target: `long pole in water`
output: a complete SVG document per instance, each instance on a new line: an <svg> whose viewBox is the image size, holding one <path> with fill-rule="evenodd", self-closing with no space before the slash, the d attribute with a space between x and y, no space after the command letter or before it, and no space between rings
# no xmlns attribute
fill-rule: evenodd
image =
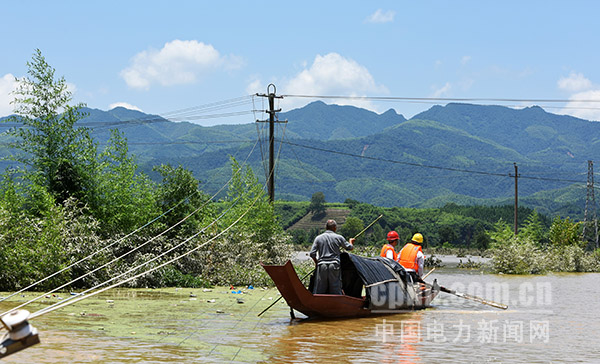
<svg viewBox="0 0 600 364"><path fill-rule="evenodd" d="M505 310L509 307L508 306L503 304L487 300L484 299L479 297L470 295L452 290L442 286L440 286L440 290L443 292L447 293L452 294L459 297L471 300L494 307Z"/></svg>
<svg viewBox="0 0 600 364"><path fill-rule="evenodd" d="M459 297L471 300L494 307L506 310L508 306L503 304L488 300L475 296L470 295L452 290L442 286L439 286L441 291L447 293L455 295ZM420 279L420 282L425 283L424 279L432 273L435 269L435 267Z"/></svg>
<svg viewBox="0 0 600 364"><path fill-rule="evenodd" d="M421 278L423 280L429 276L433 271L435 271L436 268L434 266L430 271Z"/></svg>
<svg viewBox="0 0 600 364"><path fill-rule="evenodd" d="M355 235L354 239L358 238L361 235L368 229L378 221L383 215L384 214L381 214L372 222L365 228L362 231ZM256 316L261 316L262 314L268 310L278 302L284 296L280 296L279 298L261 312ZM302 281L310 275L317 269L313 268L312 270L303 277L301 278L301 282Z"/></svg>

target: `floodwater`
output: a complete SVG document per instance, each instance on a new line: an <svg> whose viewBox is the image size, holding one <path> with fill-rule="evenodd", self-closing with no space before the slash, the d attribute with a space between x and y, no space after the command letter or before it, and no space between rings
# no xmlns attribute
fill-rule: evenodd
<svg viewBox="0 0 600 364"><path fill-rule="evenodd" d="M39 330L42 343L3 359L5 363L218 363L226 362L303 363L547 363L592 363L600 361L600 274L556 274L544 276L513 276L482 274L478 271L438 269L428 277L428 281L436 278L442 286L510 305L508 310L501 310L462 298L442 293L433 301L433 307L421 311L357 319L331 320L290 320L289 309L282 300L261 316L256 316L279 296L275 290L239 288L242 293L224 288L216 288L209 292L199 290L115 290L35 319L31 323ZM3 311L15 305L15 301L0 303ZM59 297L50 297L43 304L53 303ZM28 309L34 311L42 306L33 306ZM34 297L30 294L21 300Z"/></svg>

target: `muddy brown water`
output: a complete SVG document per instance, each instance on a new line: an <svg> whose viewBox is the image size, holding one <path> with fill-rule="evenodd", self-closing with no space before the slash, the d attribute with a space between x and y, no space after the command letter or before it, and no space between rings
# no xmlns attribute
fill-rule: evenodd
<svg viewBox="0 0 600 364"><path fill-rule="evenodd" d="M448 288L508 304L510 309L504 311L443 293L433 301L433 307L420 311L358 319L290 321L289 308L282 301L260 317L256 316L279 296L274 289L242 289L244 293L239 294L225 288L216 288L209 292L185 289L143 290L114 290L31 321L39 331L41 343L4 359L4 363L220 363L224 362L311 363L600 363L600 274L557 274L542 276L510 276L483 274L477 271L439 269L429 276ZM32 311L58 300L57 295L27 308ZM15 301L0 303L3 311L15 305ZM28 293L22 300L31 298L34 294Z"/></svg>

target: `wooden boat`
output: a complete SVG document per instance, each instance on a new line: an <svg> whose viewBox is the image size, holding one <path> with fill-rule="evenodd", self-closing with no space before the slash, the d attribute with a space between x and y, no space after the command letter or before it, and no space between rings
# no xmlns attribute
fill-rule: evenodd
<svg viewBox="0 0 600 364"><path fill-rule="evenodd" d="M307 288L298 277L291 262L287 261L284 265L262 265L274 282L283 297L291 308L309 317L339 318L344 317L361 317L376 314L385 314L398 313L426 308L441 290L435 281L431 284L424 284L412 282L409 275L400 264L390 259L381 257L367 258L348 253L341 253L342 286L345 295L321 294L312 294L312 284Z"/></svg>

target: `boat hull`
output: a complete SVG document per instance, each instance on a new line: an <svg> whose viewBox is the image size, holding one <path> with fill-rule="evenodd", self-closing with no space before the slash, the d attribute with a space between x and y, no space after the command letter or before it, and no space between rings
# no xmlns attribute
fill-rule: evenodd
<svg viewBox="0 0 600 364"><path fill-rule="evenodd" d="M309 317L337 318L350 317L362 317L374 314L388 314L399 313L427 307L439 291L430 286L415 285L418 289L404 290L414 292L412 296L407 295L392 306L386 307L373 305L373 299L365 297L354 297L346 295L320 294L314 294L307 289L297 275L291 262L287 261L284 265L267 265L261 264L273 281L281 294L291 308Z"/></svg>

